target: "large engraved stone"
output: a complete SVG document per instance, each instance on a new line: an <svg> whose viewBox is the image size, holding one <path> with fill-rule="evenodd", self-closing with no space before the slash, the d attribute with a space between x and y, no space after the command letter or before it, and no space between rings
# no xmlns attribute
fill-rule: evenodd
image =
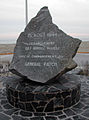
<svg viewBox="0 0 89 120"><path fill-rule="evenodd" d="M52 22L52 18L47 7L43 7L34 18L32 18L28 25L26 27L24 31L24 32L21 33L17 41L17 43L14 52L15 53L12 61L10 65L10 71L22 77L25 77L33 81L44 83L48 81L49 80L54 80L55 77L59 77L60 76L66 72L76 67L77 66L75 62L73 61L73 57L74 57L81 42L79 39L73 38L65 33L61 30Z"/></svg>

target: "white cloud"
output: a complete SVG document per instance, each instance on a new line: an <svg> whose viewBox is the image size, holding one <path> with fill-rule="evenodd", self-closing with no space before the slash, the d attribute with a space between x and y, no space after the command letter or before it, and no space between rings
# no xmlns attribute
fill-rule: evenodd
<svg viewBox="0 0 89 120"><path fill-rule="evenodd" d="M48 6L52 16L53 20L54 23L60 27L58 28L60 28L67 33L73 33L84 34L88 34L89 32L89 0L53 0L55 1L49 0L28 0L28 4L29 10L28 9L29 16L29 20L36 15L40 8L44 6ZM0 33L3 34L7 34L5 33L11 34L11 32L18 33L22 31L25 25L25 0L4 0L0 1ZM3 35L2 39L6 39ZM15 36L12 37L15 39Z"/></svg>

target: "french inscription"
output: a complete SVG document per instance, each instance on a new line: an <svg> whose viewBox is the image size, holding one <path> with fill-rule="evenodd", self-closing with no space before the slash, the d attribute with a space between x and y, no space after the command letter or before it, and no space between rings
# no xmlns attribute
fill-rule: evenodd
<svg viewBox="0 0 89 120"><path fill-rule="evenodd" d="M25 47L25 49L26 51L31 50L46 50L44 49L51 50L55 50L55 51L60 49L60 47L43 47L35 46L31 47L33 46L27 47L29 46Z"/></svg>
<svg viewBox="0 0 89 120"><path fill-rule="evenodd" d="M56 43L51 41L52 42L41 42L37 41L39 42L31 42L27 43L25 42L21 42L25 45L40 45L38 46L47 45L54 45Z"/></svg>
<svg viewBox="0 0 89 120"><path fill-rule="evenodd" d="M44 62L44 66L53 66L51 67L56 66L57 68L57 63L53 62Z"/></svg>
<svg viewBox="0 0 89 120"><path fill-rule="evenodd" d="M34 67L47 66L49 67L50 66L54 67L55 65L57 68L57 63L55 62L42 62L44 63L36 62L25 62L25 66L27 67L31 66L29 67Z"/></svg>
<svg viewBox="0 0 89 120"><path fill-rule="evenodd" d="M28 56L24 55L19 55L19 58L25 58L23 59L28 58L41 58L39 59L43 58L41 59L45 58L44 59L48 58L52 58L63 59L63 56L59 55L58 56L56 55L26 55Z"/></svg>
<svg viewBox="0 0 89 120"><path fill-rule="evenodd" d="M34 38L32 37L36 38L34 37L38 38L41 37L39 38L45 37L45 32L39 33L35 33L31 32L33 33L28 33L27 37L30 38Z"/></svg>
<svg viewBox="0 0 89 120"><path fill-rule="evenodd" d="M45 32L39 33L35 33L31 32L33 33L28 33L27 36L29 38L37 38L41 37L39 38L52 37L59 37L61 35L54 32L50 31L52 32L50 32L46 34Z"/></svg>
<svg viewBox="0 0 89 120"><path fill-rule="evenodd" d="M55 46L56 42L55 44L55 41L53 41L43 42L38 40L39 41L28 42L30 43L23 42L23 44L27 46L25 46L25 51L31 51L29 50L35 51L39 51L37 50L43 51L48 50L51 51L49 50L53 51L51 50L56 51L60 49L60 47L59 46ZM53 58L57 59L61 59L64 57L60 55L58 56L59 55L54 55L46 54L48 55L44 54L35 54L37 55L31 54L33 55L25 56L23 55L18 57L25 59L23 58L31 58L35 60L40 59L46 59L44 60ZM47 66L57 67L57 63L53 62L49 62L43 61L45 62L25 62L25 66L27 67L30 66L31 67L32 66L37 67L38 66L39 67L44 66L48 67ZM58 35L58 34L51 31L52 32L50 32L46 34L45 32L39 33L33 33L33 32L28 34L27 37L30 38L40 38L44 37L42 38L49 37L57 37Z"/></svg>
<svg viewBox="0 0 89 120"><path fill-rule="evenodd" d="M72 59L76 53L77 50L81 41L77 39L71 37L58 28L52 21L52 18L49 11L47 7L43 7L34 18L32 18L28 25L26 27L24 31L24 32L21 33L17 41L17 43L14 51L15 53L12 61L10 67L10 71L17 74L17 75L24 76L31 80L38 82L44 83L53 78L59 75L59 76L72 69L76 67L76 63Z"/></svg>
<svg viewBox="0 0 89 120"><path fill-rule="evenodd" d="M41 63L39 62L25 62L25 65L26 67L31 66L35 66L33 67L37 66L41 66Z"/></svg>

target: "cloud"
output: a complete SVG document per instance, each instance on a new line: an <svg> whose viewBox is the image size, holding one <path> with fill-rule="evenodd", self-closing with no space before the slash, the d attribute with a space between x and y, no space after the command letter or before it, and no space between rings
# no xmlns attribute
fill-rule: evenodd
<svg viewBox="0 0 89 120"><path fill-rule="evenodd" d="M40 8L44 6L48 6L52 16L53 20L54 23L59 26L59 28L66 32L67 33L72 33L71 35L75 36L78 35L78 37L88 37L89 29L89 0L54 0L56 1L48 0L28 0L28 6L29 20L36 15ZM13 36L13 33L19 34L25 27L25 0L1 0L0 3L0 35L0 39L7 39L7 38L8 37L8 39L12 38L12 39L16 39L17 36L14 34ZM8 36L6 37L4 36Z"/></svg>
<svg viewBox="0 0 89 120"><path fill-rule="evenodd" d="M89 34L83 33L84 34L78 33L69 33L69 35L76 36L81 36L86 37L84 36L89 37Z"/></svg>
<svg viewBox="0 0 89 120"><path fill-rule="evenodd" d="M7 38L11 38L12 39L17 37L18 35L18 33L17 33L9 32L11 33L6 33L0 34L0 38L3 39L3 35L5 39Z"/></svg>

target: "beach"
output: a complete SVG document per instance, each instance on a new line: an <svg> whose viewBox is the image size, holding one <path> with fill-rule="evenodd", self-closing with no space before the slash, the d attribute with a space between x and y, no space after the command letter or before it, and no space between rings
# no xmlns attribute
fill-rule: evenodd
<svg viewBox="0 0 89 120"><path fill-rule="evenodd" d="M0 54L5 53L13 53L13 52L15 45L16 44L0 44Z"/></svg>

